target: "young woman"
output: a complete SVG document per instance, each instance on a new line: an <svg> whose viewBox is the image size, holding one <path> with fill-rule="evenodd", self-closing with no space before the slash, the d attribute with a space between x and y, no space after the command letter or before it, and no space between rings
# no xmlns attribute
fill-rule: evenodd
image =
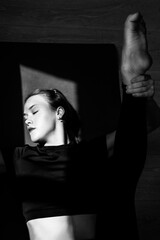
<svg viewBox="0 0 160 240"><path fill-rule="evenodd" d="M24 119L32 141L38 146L31 146L17 147L15 151L14 158L15 169L17 180L17 190L21 196L23 211L31 240L53 240L100 239L106 238L116 239L117 235L125 239L137 239L137 234L135 222L134 199L135 187L144 164L146 153L146 97L152 97L154 93L153 79L144 74L149 67L149 63L144 61L148 58L148 54L143 61L145 67L139 64L140 68L133 71L133 66L136 66L135 59L128 59L126 67L125 63L126 59L125 53L131 48L125 42L125 46L122 56L122 66L123 96L119 124L117 128L116 134L105 135L89 142L79 141L78 137L80 126L80 122L76 112L61 92L56 89L50 90L36 90L26 98L24 108ZM87 234L81 232L81 236L77 235L77 228L73 216L79 216L83 219L89 215L96 216L96 223L95 230ZM138 14L130 16L127 20L130 24L124 32L128 32L127 36L131 33L134 22L138 25L143 23L137 20L141 17ZM139 53L139 48L135 48L140 43L141 39L134 45L134 52L140 61L142 58Z"/></svg>

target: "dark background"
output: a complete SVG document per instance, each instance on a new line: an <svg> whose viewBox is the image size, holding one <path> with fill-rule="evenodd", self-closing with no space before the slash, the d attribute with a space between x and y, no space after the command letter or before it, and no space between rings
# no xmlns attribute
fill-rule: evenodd
<svg viewBox="0 0 160 240"><path fill-rule="evenodd" d="M153 59L153 64L149 72L155 80L156 92L155 99L160 106L160 80L160 71L159 67L160 63L160 51L159 46L160 36L159 32L160 26L160 2L157 0L152 1L138 0L133 0L129 1L125 0L90 0L54 1L48 0L44 1L38 0L32 1L28 0L24 1L7 0L1 1L0 8L0 42L8 42L49 43L72 43L113 44L117 49L120 56L123 38L123 24L128 14L137 11L141 11L147 24L148 34L149 49ZM136 199L136 206L139 231L141 240L146 239L158 240L160 237L160 172L160 140L160 130L159 128L148 136L148 151L146 163L137 188ZM14 65L16 63L9 54L7 63L9 66L7 69L2 66L1 77L1 94L3 91L1 102L13 101L11 87L13 90L17 88L13 81L13 75L11 70L16 71ZM14 131L8 135L5 131L6 143L13 137L22 143L23 139L19 139L19 135L14 136ZM15 104L18 99L17 106L18 111L21 112L22 109L19 103L19 98L21 98L21 91L17 91L20 95L13 99ZM12 126L23 126L20 119L13 118ZM4 103L2 109L2 115L8 111ZM11 223L9 227L6 225L6 232L10 231L14 223ZM106 60L110 59L111 55L106 53ZM8 81L5 77L4 73L8 74ZM2 63L5 55L1 54ZM3 52L2 47L1 52Z"/></svg>

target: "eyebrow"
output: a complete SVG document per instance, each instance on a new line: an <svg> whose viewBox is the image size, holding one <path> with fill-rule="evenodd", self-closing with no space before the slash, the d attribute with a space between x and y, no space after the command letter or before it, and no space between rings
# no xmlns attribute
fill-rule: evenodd
<svg viewBox="0 0 160 240"><path fill-rule="evenodd" d="M38 104L34 104L30 106L29 109L30 110L36 106ZM23 115L24 116L26 116L28 114L24 112Z"/></svg>

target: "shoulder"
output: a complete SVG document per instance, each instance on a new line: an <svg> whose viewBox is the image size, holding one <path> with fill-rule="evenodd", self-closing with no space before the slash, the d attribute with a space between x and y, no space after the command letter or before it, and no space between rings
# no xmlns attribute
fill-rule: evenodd
<svg viewBox="0 0 160 240"><path fill-rule="evenodd" d="M27 144L23 146L19 146L15 148L14 153L14 159L18 159L22 157L26 152L34 148L34 147L31 146Z"/></svg>

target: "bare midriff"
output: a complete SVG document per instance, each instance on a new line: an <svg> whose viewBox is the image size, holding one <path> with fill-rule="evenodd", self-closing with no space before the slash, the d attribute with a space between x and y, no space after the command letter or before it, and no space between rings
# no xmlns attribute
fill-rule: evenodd
<svg viewBox="0 0 160 240"><path fill-rule="evenodd" d="M28 232L29 231L30 240L66 240L87 239L93 239L95 234L95 223L96 219L95 215L77 215L73 216L61 216L51 217L39 218L27 221Z"/></svg>

